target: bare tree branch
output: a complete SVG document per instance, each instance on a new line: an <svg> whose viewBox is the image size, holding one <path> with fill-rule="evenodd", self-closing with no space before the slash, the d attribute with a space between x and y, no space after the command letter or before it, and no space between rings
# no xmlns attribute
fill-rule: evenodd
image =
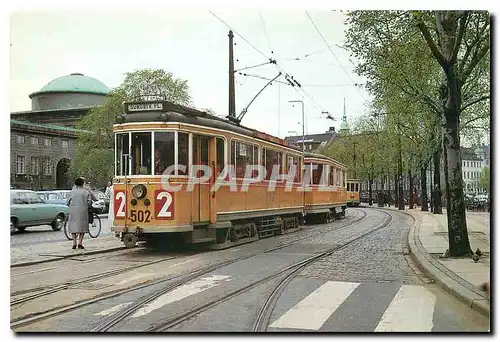
<svg viewBox="0 0 500 342"><path fill-rule="evenodd" d="M467 25L467 21L469 17L469 11L464 11L460 19L459 26L459 31L455 41L453 51L450 62L451 65L454 65L458 54L465 30Z"/></svg>
<svg viewBox="0 0 500 342"><path fill-rule="evenodd" d="M444 57L436 45L427 27L423 22L424 21L420 20L417 24L417 26L420 30L426 41L431 51L443 69L445 69L447 65L447 63Z"/></svg>
<svg viewBox="0 0 500 342"><path fill-rule="evenodd" d="M480 97L470 102L465 105L462 106L461 111L462 112L467 108L475 104L485 100L490 99L490 95L487 95Z"/></svg>
<svg viewBox="0 0 500 342"><path fill-rule="evenodd" d="M465 70L461 76L460 74L460 84L464 84L467 79L468 78L475 67L477 65L490 49L490 42L488 41L478 53L474 54L469 65Z"/></svg>

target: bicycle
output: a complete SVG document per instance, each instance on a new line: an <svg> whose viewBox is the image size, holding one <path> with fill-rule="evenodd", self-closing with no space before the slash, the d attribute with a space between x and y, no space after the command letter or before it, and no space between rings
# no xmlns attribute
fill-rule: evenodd
<svg viewBox="0 0 500 342"><path fill-rule="evenodd" d="M89 222L89 235L93 238L97 238L100 234L102 226L101 225L101 221L98 215L93 211L92 213L93 215L93 222L91 225ZM68 220L69 214L68 214L65 221L64 228L64 233L68 240L73 240L71 233L68 232Z"/></svg>

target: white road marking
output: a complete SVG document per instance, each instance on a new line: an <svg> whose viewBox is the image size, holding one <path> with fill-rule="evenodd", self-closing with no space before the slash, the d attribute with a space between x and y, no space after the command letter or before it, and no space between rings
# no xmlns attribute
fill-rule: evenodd
<svg viewBox="0 0 500 342"><path fill-rule="evenodd" d="M229 281L231 276L216 275L212 275L182 286L157 298L157 299L146 305L137 310L132 317L139 317L145 315L166 305L183 299L187 297L198 293L219 285L223 281Z"/></svg>
<svg viewBox="0 0 500 342"><path fill-rule="evenodd" d="M128 302L126 303L120 304L113 307L109 309L101 311L101 312L95 314L93 315L100 316L106 316L114 313L131 304L132 304L132 302Z"/></svg>
<svg viewBox="0 0 500 342"><path fill-rule="evenodd" d="M355 283L328 281L306 297L269 326L276 328L292 328L314 330L319 330L326 321L360 284Z"/></svg>
<svg viewBox="0 0 500 342"><path fill-rule="evenodd" d="M172 267L180 265L187 263L193 262L199 260L197 259L191 259L189 260L188 260L174 264L167 266L168 267Z"/></svg>
<svg viewBox="0 0 500 342"><path fill-rule="evenodd" d="M118 286L122 285L137 279L143 278L145 277L154 275L154 273L140 273L136 275L129 278L125 279L121 281L116 284Z"/></svg>
<svg viewBox="0 0 500 342"><path fill-rule="evenodd" d="M375 330L375 332L397 332L410 331L414 332L431 331L433 327L433 316L436 297L430 292L422 286L414 285L402 285L400 289L391 302Z"/></svg>

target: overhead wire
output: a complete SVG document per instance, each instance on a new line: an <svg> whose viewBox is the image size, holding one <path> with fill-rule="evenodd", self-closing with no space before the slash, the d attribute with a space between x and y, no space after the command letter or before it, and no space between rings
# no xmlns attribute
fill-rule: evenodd
<svg viewBox="0 0 500 342"><path fill-rule="evenodd" d="M273 62L273 59L269 57L256 47L247 39L235 30L228 24L222 19L209 10L210 13L227 27L231 30L248 44L255 50L268 60ZM318 105L311 96L304 91L301 86L297 81L293 79L293 77L277 64L275 60L273 64L284 74L285 74L285 78L288 82L287 76L292 78L292 79L303 93L309 98L315 107L324 110L324 108ZM295 89L295 86L289 81L290 85Z"/></svg>
<svg viewBox="0 0 500 342"><path fill-rule="evenodd" d="M309 19L313 25L325 44L326 45L333 56L337 61L353 84L357 84L356 83L352 78L351 76L347 71L342 65L342 64L331 48L328 44L326 40L317 26L307 11L305 11L306 14ZM362 93L361 93L357 87L356 88L363 99L364 100L366 101L366 99Z"/></svg>

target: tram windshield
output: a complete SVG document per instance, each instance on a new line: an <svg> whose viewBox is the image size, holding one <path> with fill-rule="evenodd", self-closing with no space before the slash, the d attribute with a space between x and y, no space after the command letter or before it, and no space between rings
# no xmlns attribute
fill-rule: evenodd
<svg viewBox="0 0 500 342"><path fill-rule="evenodd" d="M186 169L172 172L172 175L187 175L189 168L189 134L181 132L156 132L137 132L120 133L116 134L116 165L115 172L117 176L132 175L162 175L165 170L170 166L175 164L175 157L176 143L175 134L177 133L177 149L178 153L177 160L178 165L184 165Z"/></svg>

